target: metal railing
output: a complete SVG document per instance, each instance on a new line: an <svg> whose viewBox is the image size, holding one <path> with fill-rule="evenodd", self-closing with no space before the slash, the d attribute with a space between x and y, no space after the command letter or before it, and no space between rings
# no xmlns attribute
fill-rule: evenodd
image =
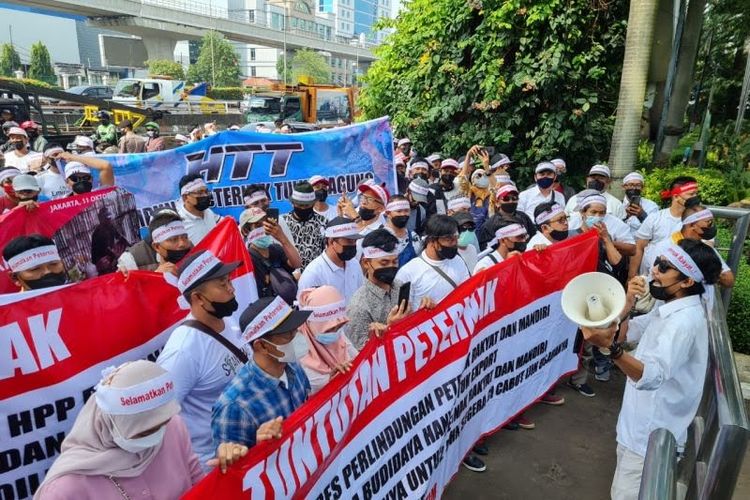
<svg viewBox="0 0 750 500"><path fill-rule="evenodd" d="M709 350L707 372L702 399L695 417L688 430L688 436L682 459L677 461L677 444L673 435L666 429L656 429L650 434L640 487L639 500L731 500L750 436L750 427L734 359L726 318L731 289L720 291L717 286L711 310L705 309L708 327ZM750 211L727 207L710 207L716 217L733 219L735 223L727 263L736 276L750 222Z"/></svg>

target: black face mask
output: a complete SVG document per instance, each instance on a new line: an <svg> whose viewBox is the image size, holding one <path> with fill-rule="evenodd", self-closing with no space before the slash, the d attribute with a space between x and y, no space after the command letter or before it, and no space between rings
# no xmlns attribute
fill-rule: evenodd
<svg viewBox="0 0 750 500"><path fill-rule="evenodd" d="M172 250L168 249L167 252L166 261L175 264L181 260L185 255L190 252L191 248L188 248L180 250Z"/></svg>
<svg viewBox="0 0 750 500"><path fill-rule="evenodd" d="M400 216L394 216L390 218L392 224L396 227L400 229L401 229L405 228L408 222L410 216L404 215Z"/></svg>
<svg viewBox="0 0 750 500"><path fill-rule="evenodd" d="M527 247L527 242L515 242L511 250L514 251L521 253L525 252Z"/></svg>
<svg viewBox="0 0 750 500"><path fill-rule="evenodd" d="M440 258L444 260L449 260L455 258L458 253L458 246L441 246L437 253Z"/></svg>
<svg viewBox="0 0 750 500"><path fill-rule="evenodd" d="M77 194L81 194L91 192L93 185L91 181L80 181L73 184L72 188L73 192Z"/></svg>
<svg viewBox="0 0 750 500"><path fill-rule="evenodd" d="M684 207L686 208L690 208L701 204L701 200L700 196L697 195L692 197L685 200Z"/></svg>
<svg viewBox="0 0 750 500"><path fill-rule="evenodd" d="M591 189L602 192L605 188L605 183L600 180L594 179L587 182L587 189Z"/></svg>
<svg viewBox="0 0 750 500"><path fill-rule="evenodd" d="M507 203L502 203L501 202L500 207L503 212L512 214L516 212L518 204L517 202L509 202Z"/></svg>
<svg viewBox="0 0 750 500"><path fill-rule="evenodd" d="M29 198L18 198L19 202L30 201L38 201L38 199L39 195L36 195Z"/></svg>
<svg viewBox="0 0 750 500"><path fill-rule="evenodd" d="M631 200L636 199L640 197L642 192L640 189L629 189L624 191L629 200Z"/></svg>
<svg viewBox="0 0 750 500"><path fill-rule="evenodd" d="M427 181L429 177L428 174L424 173L418 173L413 176L414 180L418 178Z"/></svg>
<svg viewBox="0 0 750 500"><path fill-rule="evenodd" d="M704 228L701 234L701 239L706 240L711 240L715 238L717 234L717 227L714 225Z"/></svg>
<svg viewBox="0 0 750 500"><path fill-rule="evenodd" d="M225 302L217 302L209 301L214 311L205 311L213 316L220 319L229 316L233 313L238 309L238 303L235 297L232 297L231 299Z"/></svg>
<svg viewBox="0 0 750 500"><path fill-rule="evenodd" d="M313 208L311 207L304 208L300 207L294 207L294 216L301 221L307 221L312 217L313 213Z"/></svg>
<svg viewBox="0 0 750 500"><path fill-rule="evenodd" d="M667 293L667 290L673 286L679 283L684 280L679 280L667 286L663 286L657 285L653 280L649 284L649 291L652 297L657 300L661 300L666 302L674 298L674 294Z"/></svg>
<svg viewBox="0 0 750 500"><path fill-rule="evenodd" d="M25 144L23 142L19 141L14 143L14 148L17 150L22 150L25 146Z"/></svg>
<svg viewBox="0 0 750 500"><path fill-rule="evenodd" d="M196 197L196 202L195 206L196 210L200 211L204 211L210 207L211 200L210 196L207 195L205 196Z"/></svg>
<svg viewBox="0 0 750 500"><path fill-rule="evenodd" d="M440 176L441 183L445 186L448 186L448 189L452 189L454 180L456 176L452 174L444 174Z"/></svg>
<svg viewBox="0 0 750 500"><path fill-rule="evenodd" d="M568 231L558 230L552 230L550 234L550 236L553 240L557 241L561 241L565 240L568 236Z"/></svg>
<svg viewBox="0 0 750 500"><path fill-rule="evenodd" d="M315 191L315 195L316 201L321 202L325 202L327 198L328 194L328 190L326 189L322 189Z"/></svg>
<svg viewBox="0 0 750 500"><path fill-rule="evenodd" d="M33 290L42 289L51 287L60 286L66 283L67 278L64 272L58 273L48 273L35 280L25 280L26 285Z"/></svg>
<svg viewBox="0 0 750 500"><path fill-rule="evenodd" d="M358 211L360 218L364 221L368 221L374 218L375 216L375 212L373 209L361 207L358 210Z"/></svg>
<svg viewBox="0 0 750 500"><path fill-rule="evenodd" d="M374 278L379 281L388 285L392 284L398 271L398 267L386 267L384 268L375 269L373 273Z"/></svg>
<svg viewBox="0 0 750 500"><path fill-rule="evenodd" d="M350 260L356 256L357 250L356 245L343 245L343 249L341 252L337 252L336 254L338 258L345 262Z"/></svg>
<svg viewBox="0 0 750 500"><path fill-rule="evenodd" d="M556 179L548 177L544 177L536 180L536 183L539 188L543 189L547 189L551 187L555 180Z"/></svg>

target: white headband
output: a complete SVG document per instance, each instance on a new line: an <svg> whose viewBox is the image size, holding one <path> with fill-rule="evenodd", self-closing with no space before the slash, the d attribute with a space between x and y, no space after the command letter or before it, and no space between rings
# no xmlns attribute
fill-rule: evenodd
<svg viewBox="0 0 750 500"><path fill-rule="evenodd" d="M429 165L424 161L419 161L412 163L409 168L411 169L420 168L429 169Z"/></svg>
<svg viewBox="0 0 750 500"><path fill-rule="evenodd" d="M314 192L309 193L301 192L294 189L292 195L292 200L303 203L308 203L313 202L317 199Z"/></svg>
<svg viewBox="0 0 750 500"><path fill-rule="evenodd" d="M471 206L471 203L469 199L465 197L457 197L459 198L454 198L448 201L447 206L448 210L455 210L464 208L468 210Z"/></svg>
<svg viewBox="0 0 750 500"><path fill-rule="evenodd" d="M363 247L363 252L362 256L365 258L385 258L389 257L398 256L399 252L395 250L391 252L387 252L377 247L373 246Z"/></svg>
<svg viewBox="0 0 750 500"><path fill-rule="evenodd" d="M107 385L101 383L97 384L95 393L96 403L103 412L113 415L131 415L149 411L164 405L175 398L175 384L171 374L167 372L155 378L130 387L118 388Z"/></svg>
<svg viewBox="0 0 750 500"><path fill-rule="evenodd" d="M203 179L199 178L189 182L182 187L180 191L180 195L185 195L193 192L198 190L202 188L207 188L207 187Z"/></svg>
<svg viewBox="0 0 750 500"><path fill-rule="evenodd" d="M404 210L410 210L410 205L408 201L404 200L396 200L388 203L385 208L385 212L390 212Z"/></svg>
<svg viewBox="0 0 750 500"><path fill-rule="evenodd" d="M263 200L268 200L267 195L262 191L257 191L248 196L244 197L243 201L246 205L250 205L253 203Z"/></svg>
<svg viewBox="0 0 750 500"><path fill-rule="evenodd" d="M186 235L187 233L182 221L174 221L154 229L151 235L154 243L160 243L172 237L179 235Z"/></svg>
<svg viewBox="0 0 750 500"><path fill-rule="evenodd" d="M189 264L180 274L177 285L179 291L183 293L204 276L214 269L218 266L222 265L222 262L215 257L212 253L206 252L202 257L198 258Z"/></svg>
<svg viewBox="0 0 750 500"><path fill-rule="evenodd" d="M584 210L588 206L592 204L597 203L607 206L607 202L604 196L596 194L598 195L591 195L584 197L579 203L579 210Z"/></svg>
<svg viewBox="0 0 750 500"><path fill-rule="evenodd" d="M664 255L681 273L697 282L702 282L704 277L701 271L693 259L680 247L676 245L671 245L666 248Z"/></svg>
<svg viewBox="0 0 750 500"><path fill-rule="evenodd" d="M333 321L348 320L346 313L346 302L344 300L322 306L300 306L300 310L304 310L312 312L306 321L315 322L326 322Z"/></svg>
<svg viewBox="0 0 750 500"><path fill-rule="evenodd" d="M27 250L13 257L7 261L8 266L12 272L22 272L40 265L61 260L57 249L55 245L45 245L47 246L38 247Z"/></svg>
<svg viewBox="0 0 750 500"><path fill-rule="evenodd" d="M490 170L494 170L502 166L512 163L508 158L502 158L490 166Z"/></svg>
<svg viewBox="0 0 750 500"><path fill-rule="evenodd" d="M509 175L505 174L498 174L496 175L495 176L496 182L501 183L509 183L511 182L511 178Z"/></svg>
<svg viewBox="0 0 750 500"><path fill-rule="evenodd" d="M496 231L495 235L498 239L502 238L506 238L524 235L528 234L526 230L523 225L517 224L510 224L510 225L502 227Z"/></svg>
<svg viewBox="0 0 750 500"><path fill-rule="evenodd" d="M243 331L243 338L246 342L250 342L262 336L267 332L272 330L284 321L294 311L285 300L278 295L270 304L265 307Z"/></svg>
<svg viewBox="0 0 750 500"><path fill-rule="evenodd" d="M415 194L427 196L429 192L429 191L428 187L421 186L414 181L413 181L409 184L408 189Z"/></svg>
<svg viewBox="0 0 750 500"><path fill-rule="evenodd" d="M632 172L628 174L623 178L623 184L626 184L633 181L637 181L641 183L644 183L644 177L638 172Z"/></svg>
<svg viewBox="0 0 750 500"><path fill-rule="evenodd" d="M247 244L251 244L266 235L265 230L262 226L251 231L247 236L245 240Z"/></svg>
<svg viewBox="0 0 750 500"><path fill-rule="evenodd" d="M709 209L705 209L692 214L685 218L682 222L683 225L697 222L701 220L709 219L713 219L713 213Z"/></svg>
<svg viewBox="0 0 750 500"><path fill-rule="evenodd" d="M547 222L553 218L557 215L564 212L563 208L559 205L554 205L551 209L543 212L538 215L535 219L536 224L541 224Z"/></svg>
<svg viewBox="0 0 750 500"><path fill-rule="evenodd" d="M350 223L342 224L329 227L325 229L324 237L329 238L344 238L359 235L359 229L356 223L352 222Z"/></svg>

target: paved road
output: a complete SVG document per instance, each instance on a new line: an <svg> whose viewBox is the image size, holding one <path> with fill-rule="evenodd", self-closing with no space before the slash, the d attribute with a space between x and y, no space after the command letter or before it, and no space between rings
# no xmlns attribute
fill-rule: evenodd
<svg viewBox="0 0 750 500"><path fill-rule="evenodd" d="M615 451L615 426L621 403L624 376L614 370L612 380L606 383L597 382L591 377L591 384L597 394L594 398L586 398L564 386L558 387L558 393L566 398L566 404L558 407L538 405L530 409L526 416L536 423L535 430L500 431L488 439L491 454L485 458L487 469L484 473L474 473L462 467L443 497L449 500L487 499L498 500L510 499L537 500L601 500L609 498L609 489L616 462Z"/></svg>

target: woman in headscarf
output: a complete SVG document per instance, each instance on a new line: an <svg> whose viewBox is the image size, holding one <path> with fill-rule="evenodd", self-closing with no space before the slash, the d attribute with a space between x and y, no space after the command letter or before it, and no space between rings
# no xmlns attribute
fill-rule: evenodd
<svg viewBox="0 0 750 500"><path fill-rule="evenodd" d="M106 370L94 393L86 403L61 448L61 454L53 464L35 495L34 499L77 499L118 500L148 496L152 498L178 498L200 480L203 475L197 456L193 453L188 432L179 415L180 407L176 401L174 381L170 374L153 362L139 360Z"/></svg>
<svg viewBox="0 0 750 500"><path fill-rule="evenodd" d="M350 321L346 315L346 302L336 288L327 285L316 288L303 290L300 295L299 304L299 309L313 311L300 329L307 339L309 347L309 353L302 358L300 362L311 384L311 394L315 393L323 387L335 375L349 371L352 361L358 353L344 333L344 326Z"/></svg>

